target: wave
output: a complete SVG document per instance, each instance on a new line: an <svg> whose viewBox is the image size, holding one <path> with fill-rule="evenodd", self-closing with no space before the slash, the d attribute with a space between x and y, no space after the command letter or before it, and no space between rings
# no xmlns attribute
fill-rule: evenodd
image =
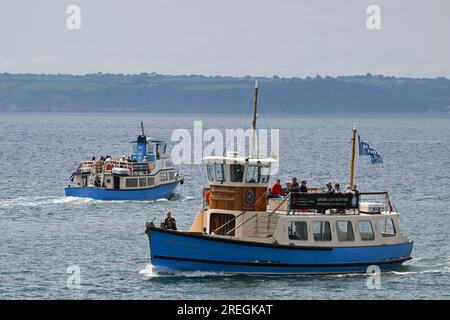
<svg viewBox="0 0 450 320"><path fill-rule="evenodd" d="M138 272L146 279L165 277L201 277L224 276L229 276L233 274L230 274L219 272L195 271L179 271L162 268L154 266L150 264L143 269Z"/></svg>
<svg viewBox="0 0 450 320"><path fill-rule="evenodd" d="M60 197L53 197L33 196L35 197L19 196L21 197L12 198L0 199L0 207L4 208L13 207L36 207L49 205L56 204L66 204L68 203L81 204L92 201L94 200L86 198L68 197L64 196Z"/></svg>

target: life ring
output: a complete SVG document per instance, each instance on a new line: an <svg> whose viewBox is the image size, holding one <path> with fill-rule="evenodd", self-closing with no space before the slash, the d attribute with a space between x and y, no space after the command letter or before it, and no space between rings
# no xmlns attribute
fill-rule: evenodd
<svg viewBox="0 0 450 320"><path fill-rule="evenodd" d="M113 167L113 164L109 163L106 165L106 171L111 171Z"/></svg>

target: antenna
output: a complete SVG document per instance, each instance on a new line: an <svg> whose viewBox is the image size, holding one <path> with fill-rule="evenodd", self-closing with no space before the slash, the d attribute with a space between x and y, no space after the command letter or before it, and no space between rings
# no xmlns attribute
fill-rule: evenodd
<svg viewBox="0 0 450 320"><path fill-rule="evenodd" d="M255 84L254 97L254 101L253 120L252 123L253 127L252 142L252 157L258 157L257 150L257 145L256 147L257 142L256 131L257 113L258 93L259 88L258 87L258 82L256 79Z"/></svg>

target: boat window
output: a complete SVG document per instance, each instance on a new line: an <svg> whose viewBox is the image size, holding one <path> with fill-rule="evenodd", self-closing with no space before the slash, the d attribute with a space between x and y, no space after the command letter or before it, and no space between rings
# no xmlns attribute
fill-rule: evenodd
<svg viewBox="0 0 450 320"><path fill-rule="evenodd" d="M223 164L217 164L216 162L215 167L215 179L218 181L225 181L226 179L225 175L224 166Z"/></svg>
<svg viewBox="0 0 450 320"><path fill-rule="evenodd" d="M263 183L267 183L269 181L270 173L270 167L262 167L261 170L261 182Z"/></svg>
<svg viewBox="0 0 450 320"><path fill-rule="evenodd" d="M207 164L206 166L207 170L207 175L208 181L212 182L213 180L213 176L212 172L213 172L212 166L211 164Z"/></svg>
<svg viewBox="0 0 450 320"><path fill-rule="evenodd" d="M167 181L168 179L167 172L161 172L160 175L160 181L163 182Z"/></svg>
<svg viewBox="0 0 450 320"><path fill-rule="evenodd" d="M146 187L147 185L147 179L145 178L139 178L139 187Z"/></svg>
<svg viewBox="0 0 450 320"><path fill-rule="evenodd" d="M235 226L235 217L233 214L215 213L211 213L210 218L210 233L212 234L221 235L225 235L234 236L235 234L234 230Z"/></svg>
<svg viewBox="0 0 450 320"><path fill-rule="evenodd" d="M137 145L136 144L132 144L132 154L134 154L135 155L137 151Z"/></svg>
<svg viewBox="0 0 450 320"><path fill-rule="evenodd" d="M246 182L249 183L259 183L261 174L260 166L253 165L249 165L247 168Z"/></svg>
<svg viewBox="0 0 450 320"><path fill-rule="evenodd" d="M131 188L138 187L138 182L137 178L127 178L126 181L126 188Z"/></svg>
<svg viewBox="0 0 450 320"><path fill-rule="evenodd" d="M368 240L374 240L375 237L374 234L371 222L368 220L361 220L357 222L357 227L358 231L360 234L361 240L367 241Z"/></svg>
<svg viewBox="0 0 450 320"><path fill-rule="evenodd" d="M330 223L327 221L314 221L313 224L313 230L314 240L317 241L331 241L331 232Z"/></svg>
<svg viewBox="0 0 450 320"><path fill-rule="evenodd" d="M354 241L354 234L352 225L351 221L337 221L336 224L336 228L337 236L339 241Z"/></svg>
<svg viewBox="0 0 450 320"><path fill-rule="evenodd" d="M384 218L386 219L380 219L379 222L379 229L381 233L382 237L391 237L395 236L396 232L394 223L392 219Z"/></svg>
<svg viewBox="0 0 450 320"><path fill-rule="evenodd" d="M290 221L288 227L288 233L289 239L294 240L308 240L307 222L303 221Z"/></svg>
<svg viewBox="0 0 450 320"><path fill-rule="evenodd" d="M169 179L170 181L175 179L175 173L172 171L170 171L169 174Z"/></svg>
<svg viewBox="0 0 450 320"><path fill-rule="evenodd" d="M149 177L147 181L147 185L150 186L154 185L154 177Z"/></svg>
<svg viewBox="0 0 450 320"><path fill-rule="evenodd" d="M230 165L231 175L231 182L242 182L244 171L244 166L239 164L232 164Z"/></svg>

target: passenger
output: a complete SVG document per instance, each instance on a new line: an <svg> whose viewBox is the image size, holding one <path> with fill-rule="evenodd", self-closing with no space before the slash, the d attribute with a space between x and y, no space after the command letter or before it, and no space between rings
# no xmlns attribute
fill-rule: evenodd
<svg viewBox="0 0 450 320"><path fill-rule="evenodd" d="M301 181L301 185L299 189L299 192L306 193L308 192L307 186L307 182L308 181L305 180Z"/></svg>
<svg viewBox="0 0 450 320"><path fill-rule="evenodd" d="M295 177L292 178L291 189L290 187L291 192L298 192L299 190L299 185L297 181L297 178Z"/></svg>
<svg viewBox="0 0 450 320"><path fill-rule="evenodd" d="M326 185L326 188L325 193L335 193L335 189L332 187L332 183L330 182L329 181Z"/></svg>
<svg viewBox="0 0 450 320"><path fill-rule="evenodd" d="M171 211L167 212L167 216L164 222L164 228L166 229L173 230L177 230L176 224L176 220L171 216Z"/></svg>
<svg viewBox="0 0 450 320"><path fill-rule="evenodd" d="M334 187L335 191L335 193L342 193L344 192L340 189L340 185L339 183L335 183Z"/></svg>
<svg viewBox="0 0 450 320"><path fill-rule="evenodd" d="M111 156L107 155L105 161L111 161L111 159L112 161Z"/></svg>
<svg viewBox="0 0 450 320"><path fill-rule="evenodd" d="M94 155L92 158L92 161L96 162L94 161L96 161L96 157Z"/></svg>
<svg viewBox="0 0 450 320"><path fill-rule="evenodd" d="M359 194L359 191L357 190L357 186L358 185L354 184L352 190L353 193L355 194Z"/></svg>
<svg viewBox="0 0 450 320"><path fill-rule="evenodd" d="M282 197L283 195L283 190L280 181L280 179L276 179L276 181L272 186L270 189L269 194L270 197Z"/></svg>
<svg viewBox="0 0 450 320"><path fill-rule="evenodd" d="M291 189L291 181L286 181L285 185L287 186L283 189L284 196L286 196L290 193Z"/></svg>
<svg viewBox="0 0 450 320"><path fill-rule="evenodd" d="M96 176L94 182L94 186L96 187L100 187L101 182L99 176Z"/></svg>
<svg viewBox="0 0 450 320"><path fill-rule="evenodd" d="M345 189L345 193L353 193L352 189L350 185L346 185Z"/></svg>

